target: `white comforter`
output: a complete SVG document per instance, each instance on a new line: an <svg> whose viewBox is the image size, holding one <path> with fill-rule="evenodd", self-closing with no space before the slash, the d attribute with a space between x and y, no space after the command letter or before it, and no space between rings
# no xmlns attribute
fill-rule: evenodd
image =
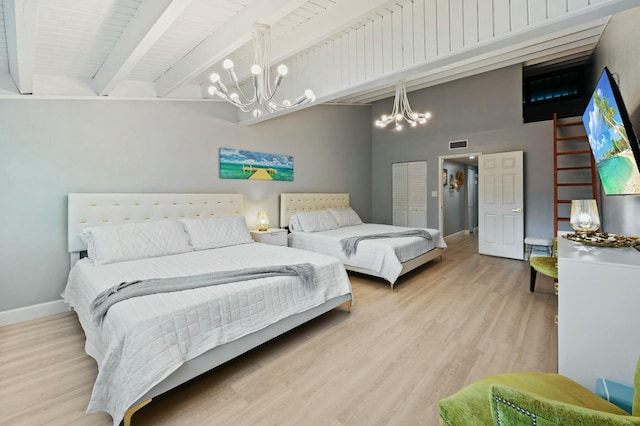
<svg viewBox="0 0 640 426"><path fill-rule="evenodd" d="M303 232L292 232L289 236L289 246L334 256L347 266L370 270L391 283L395 283L402 270L402 263L419 256L435 248L447 248L446 244L438 229L425 228L432 236L432 241L419 237L410 237L364 240L359 243L356 253L348 258L343 253L340 243L340 239L356 236L407 231L411 228L380 224L365 224L350 226L326 231L309 233Z"/></svg>
<svg viewBox="0 0 640 426"><path fill-rule="evenodd" d="M76 310L86 335L86 352L97 360L99 368L88 411L109 411L117 425L130 405L183 364L210 349L264 328L288 316L311 309L332 298L351 293L351 286L343 266L334 258L294 249L251 243L223 248L96 266L87 259L80 260L71 270L64 296L65 300ZM142 279L194 275L209 272L258 266L307 263L315 265L317 287L312 291L304 287L297 277L274 277L189 290L134 298L116 304L108 311L101 329L97 329L92 325L89 310L90 303L101 291L121 282Z"/></svg>

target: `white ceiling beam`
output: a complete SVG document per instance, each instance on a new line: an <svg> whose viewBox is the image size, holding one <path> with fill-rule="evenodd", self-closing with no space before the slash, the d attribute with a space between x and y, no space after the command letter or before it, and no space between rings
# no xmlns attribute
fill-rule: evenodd
<svg viewBox="0 0 640 426"><path fill-rule="evenodd" d="M95 88L99 95L108 95L120 82L126 78L131 71L193 0L154 0L143 2L132 18L126 29L109 55L94 77Z"/></svg>
<svg viewBox="0 0 640 426"><path fill-rule="evenodd" d="M164 96L216 63L225 58L232 52L251 40L251 27L258 22L271 25L304 4L307 0L254 0L226 24L194 49L164 74L155 81L157 96Z"/></svg>
<svg viewBox="0 0 640 426"><path fill-rule="evenodd" d="M4 0L5 29L9 62L9 68L10 74L20 94L32 94L35 65L37 0Z"/></svg>

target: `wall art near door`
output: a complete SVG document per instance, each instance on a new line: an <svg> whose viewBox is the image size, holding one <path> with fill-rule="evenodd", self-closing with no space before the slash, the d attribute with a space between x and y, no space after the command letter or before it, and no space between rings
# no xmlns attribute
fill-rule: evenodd
<svg viewBox="0 0 640 426"><path fill-rule="evenodd" d="M262 180L293 181L294 173L294 163L293 156L289 156L228 148L220 148L219 160L220 174L220 178L227 179L245 179Z"/></svg>

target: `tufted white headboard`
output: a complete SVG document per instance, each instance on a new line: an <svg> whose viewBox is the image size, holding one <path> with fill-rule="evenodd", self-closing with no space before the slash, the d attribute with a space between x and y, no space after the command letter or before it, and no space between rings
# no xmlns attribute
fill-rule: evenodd
<svg viewBox="0 0 640 426"><path fill-rule="evenodd" d="M243 216L243 194L181 194L159 193L69 193L68 198L68 249L71 254L86 250L86 246L79 237L81 230L86 227L142 222L152 220L188 218L203 218L233 216Z"/></svg>
<svg viewBox="0 0 640 426"><path fill-rule="evenodd" d="M281 193L280 198L280 228L287 227L291 216L300 211L311 211L322 210L332 208L345 208L349 207L349 193Z"/></svg>

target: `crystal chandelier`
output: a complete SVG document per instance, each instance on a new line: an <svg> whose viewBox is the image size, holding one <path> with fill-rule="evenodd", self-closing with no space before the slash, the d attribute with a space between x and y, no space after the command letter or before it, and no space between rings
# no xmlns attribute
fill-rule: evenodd
<svg viewBox="0 0 640 426"><path fill-rule="evenodd" d="M404 120L414 128L417 124L425 124L431 116L430 112L420 113L414 112L409 105L405 83L405 78L396 83L395 99L393 109L390 115L382 115L380 119L375 121L375 125L382 128L386 127L390 123L395 122L395 129L399 131L403 128L401 121Z"/></svg>
<svg viewBox="0 0 640 426"><path fill-rule="evenodd" d="M280 64L277 68L277 74L272 87L270 73L270 61L271 57L270 46L270 26L262 24L254 24L252 28L252 34L254 50L254 63L250 69L253 81L253 92L250 97L245 94L241 88L238 78L234 70L234 63L229 59L223 60L223 66L236 89L231 93L221 80L220 74L214 73L209 76L213 85L208 88L208 93L212 96L216 95L220 98L229 102L244 112L250 112L255 118L259 118L264 111L268 113L296 107L305 103L315 101L315 96L312 90L308 89L294 101L284 100L280 103L275 100L274 96L288 72L286 65Z"/></svg>

